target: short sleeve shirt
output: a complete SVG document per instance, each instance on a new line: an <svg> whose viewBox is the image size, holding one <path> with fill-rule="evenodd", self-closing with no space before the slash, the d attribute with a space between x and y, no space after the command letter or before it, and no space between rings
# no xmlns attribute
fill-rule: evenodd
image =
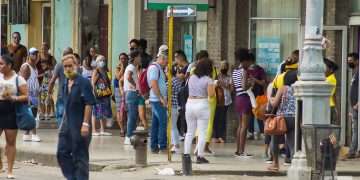
<svg viewBox="0 0 360 180"><path fill-rule="evenodd" d="M0 100L4 99L3 98L3 94L5 93L9 93L13 96L15 96L17 93L16 81L16 77L18 77L18 84L19 86L26 85L26 80L21 76L19 76L15 74L9 79L5 80L2 74L0 74Z"/></svg>
<svg viewBox="0 0 360 180"><path fill-rule="evenodd" d="M147 76L149 87L151 88L150 93L149 101L152 102L159 102L160 100L158 96L156 96L156 95L151 87L151 81L156 80L158 84L161 96L164 98L168 97L167 96L167 92L166 77L164 72L159 64L155 63L154 63L148 67Z"/></svg>
<svg viewBox="0 0 360 180"><path fill-rule="evenodd" d="M336 74L332 74L326 77L326 81L331 85L333 85L331 92L330 103L330 107L334 107L335 106L335 102L334 100L336 91L336 87L337 81L335 75Z"/></svg>
<svg viewBox="0 0 360 180"><path fill-rule="evenodd" d="M134 87L128 80L128 78L131 71L132 73L132 78L136 84L137 82L138 84L138 76L136 68L133 64L129 64L126 68L124 74L124 91L136 91L136 86Z"/></svg>
<svg viewBox="0 0 360 180"><path fill-rule="evenodd" d="M213 84L213 80L209 77L208 76L204 76L200 78L199 77L195 75L191 75L188 83L189 91L189 96L198 97L208 97L208 95L207 88L209 84Z"/></svg>
<svg viewBox="0 0 360 180"><path fill-rule="evenodd" d="M58 98L62 98L63 97L63 93L62 89L63 89L66 77L65 78L63 64L61 63L57 63L59 64L56 64L54 71L54 76L57 76L58 78Z"/></svg>

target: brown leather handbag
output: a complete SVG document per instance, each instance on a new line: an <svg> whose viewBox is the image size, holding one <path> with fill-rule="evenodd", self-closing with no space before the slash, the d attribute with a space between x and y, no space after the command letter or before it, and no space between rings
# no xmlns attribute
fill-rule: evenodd
<svg viewBox="0 0 360 180"><path fill-rule="evenodd" d="M266 120L265 122L264 133L268 135L282 135L286 133L287 131L286 121L284 117L282 116L270 115Z"/></svg>

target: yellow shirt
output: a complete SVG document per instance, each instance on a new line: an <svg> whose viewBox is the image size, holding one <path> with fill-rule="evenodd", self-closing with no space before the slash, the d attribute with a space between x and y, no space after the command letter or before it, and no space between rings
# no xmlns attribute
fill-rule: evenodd
<svg viewBox="0 0 360 180"><path fill-rule="evenodd" d="M326 80L329 84L333 85L331 93L330 102L330 107L334 107L335 105L335 101L334 101L336 89L337 80L336 79L335 74L332 74L328 76L327 75Z"/></svg>
<svg viewBox="0 0 360 180"><path fill-rule="evenodd" d="M279 89L284 86L284 79L286 72L282 73L276 76L273 81L273 88L278 89Z"/></svg>

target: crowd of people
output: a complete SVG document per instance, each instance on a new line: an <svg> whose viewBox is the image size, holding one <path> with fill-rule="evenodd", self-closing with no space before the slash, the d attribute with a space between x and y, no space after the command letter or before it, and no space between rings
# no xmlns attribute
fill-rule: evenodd
<svg viewBox="0 0 360 180"><path fill-rule="evenodd" d="M129 43L129 52L120 52L113 79L110 78L106 57L97 53L96 48L90 48L85 58L81 59L70 47L63 50L62 60L57 62L49 52L49 44L43 43L40 50L34 47L28 49L20 44L21 34L15 31L12 35L12 43L1 49L0 68L0 129L6 133L6 154L8 158L8 177L13 177L12 169L15 157L16 137L17 131L14 102L28 102L37 120L45 120L55 117L59 127L58 159L64 175L68 178L75 176L87 177L89 156L88 152L91 136L112 136L111 132L106 132L107 122L112 121L112 99L115 104L115 118L120 130L120 136L124 138L124 145L130 145L130 140L138 126L150 130L150 147L152 153L167 153L167 120L168 101L171 101L172 126L171 133L171 152L178 154L183 153L184 158L190 158L194 152L198 164L210 163L204 156L214 154L210 147L211 143L224 143L226 139L228 110L234 102L234 110L238 116L238 127L236 133L236 148L234 156L238 158L248 158L254 156L246 150L247 139L264 137L266 162L271 163L268 171L279 171L279 154L285 154L285 164L290 164L294 154L295 130L295 101L293 85L298 79L299 50L294 50L279 66L279 71L275 77L267 77L264 69L256 63L256 56L252 50L241 48L235 51L236 65L231 66L227 61L221 61L218 65L211 60L207 51L203 50L197 53L193 63L182 50L177 50L174 54L175 63L171 70L173 79L168 79L168 45L161 45L155 57L146 53L147 41L143 39L132 39ZM335 73L338 68L335 62L325 58L327 82L334 85L330 102L332 123L338 123L338 114L336 108L336 82ZM264 123L269 114L285 117L287 132L281 135L264 134ZM24 132L23 141L41 142L35 129ZM349 67L358 68L358 54L349 54ZM357 97L358 73L355 73L352 85L353 98ZM349 158L355 157L357 146L357 134L354 138ZM151 105L151 126L146 115L146 104ZM354 107L353 120L357 122L357 100L352 103ZM168 99L168 81L172 81L172 99ZM58 90L55 104L53 98L56 81ZM196 143L195 151L191 150L195 137ZM180 148L181 140L184 140L184 150ZM357 133L357 126L352 129Z"/></svg>

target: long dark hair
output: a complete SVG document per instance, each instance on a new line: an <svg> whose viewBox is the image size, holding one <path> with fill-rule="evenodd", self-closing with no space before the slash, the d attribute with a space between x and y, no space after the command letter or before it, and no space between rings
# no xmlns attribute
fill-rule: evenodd
<svg viewBox="0 0 360 180"><path fill-rule="evenodd" d="M10 65L12 70L15 70L13 69L14 65L14 60L11 56L7 55L3 55L2 54L1 59L3 59L3 61L4 61L6 65Z"/></svg>
<svg viewBox="0 0 360 180"><path fill-rule="evenodd" d="M207 58L203 58L202 60L198 61L198 64L197 62L196 67L194 71L194 74L200 78L204 76L208 76L211 77L212 72L213 68L213 64L211 60Z"/></svg>

